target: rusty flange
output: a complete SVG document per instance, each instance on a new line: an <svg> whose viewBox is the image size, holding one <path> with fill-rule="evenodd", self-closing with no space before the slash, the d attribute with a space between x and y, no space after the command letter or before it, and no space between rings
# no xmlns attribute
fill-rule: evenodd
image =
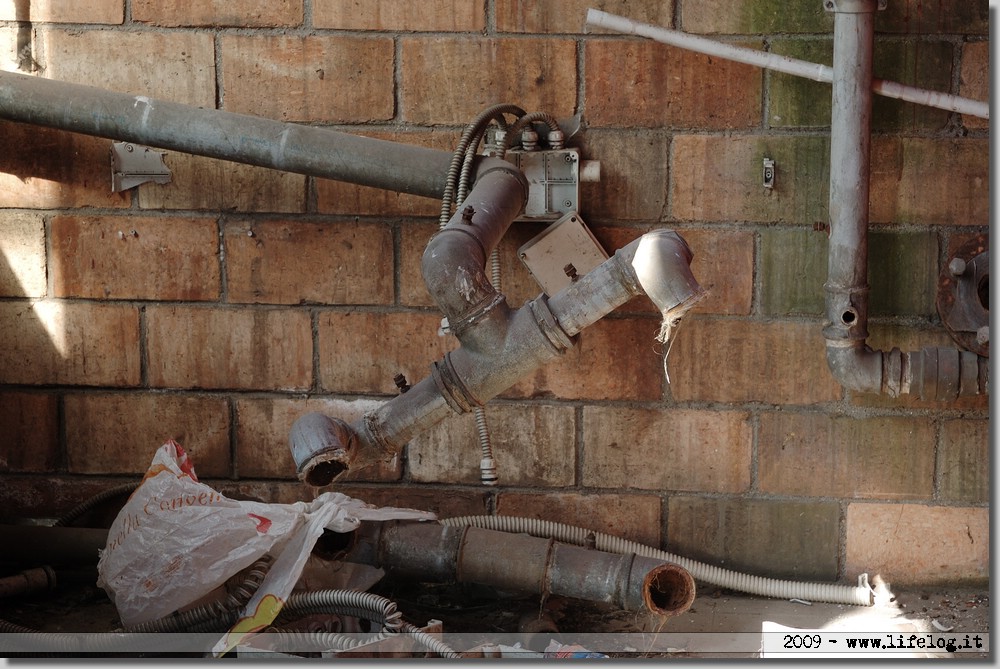
<svg viewBox="0 0 1000 669"><path fill-rule="evenodd" d="M981 234L967 242L952 255L939 276L937 299L937 309L945 328L961 348L985 357L989 357L989 250L988 235Z"/></svg>

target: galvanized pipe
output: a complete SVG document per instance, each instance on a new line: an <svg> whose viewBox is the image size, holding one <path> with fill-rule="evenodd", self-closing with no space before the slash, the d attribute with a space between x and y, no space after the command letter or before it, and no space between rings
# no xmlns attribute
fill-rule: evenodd
<svg viewBox="0 0 1000 669"><path fill-rule="evenodd" d="M681 237L670 230L653 231L625 246L605 262L552 297L541 295L516 311L510 310L503 295L494 291L481 264L492 249L479 247L480 240L495 237L470 231L440 237L449 244L435 245L436 252L425 253L425 267L431 257L435 268L426 274L442 284L431 291L460 290L461 296L442 296L439 300L458 322L457 334L463 345L432 365L431 375L351 424L320 414L307 414L298 419L291 430L290 446L299 477L311 485L326 486L350 467L392 458L408 441L453 413L466 413L486 403L538 367L564 354L575 345L575 335L636 295L648 294L666 318L677 318L704 294L690 271L691 251ZM464 269L460 272L443 268L456 261ZM481 222L474 217L469 224L455 224L474 228ZM470 252L476 263L460 258Z"/></svg>
<svg viewBox="0 0 1000 669"><path fill-rule="evenodd" d="M681 614L689 608L695 597L695 580L679 565L633 554L617 554L575 546L548 539L473 527L456 527L424 522L393 522L364 525L359 529L358 550L344 557L347 562L360 562L430 582L476 583L514 592L563 596L610 604L626 610L648 611L667 616Z"/></svg>
<svg viewBox="0 0 1000 669"><path fill-rule="evenodd" d="M830 222L828 268L826 291L826 325L823 330L829 368L840 385L853 391L895 395L913 393L924 399L945 401L988 392L988 360L966 351L933 347L907 353L895 348L887 352L873 349L866 345L869 302L868 267L868 228L869 224L872 69L874 45L874 19L878 0L834 0L834 73L832 96L829 213Z"/></svg>
<svg viewBox="0 0 1000 669"><path fill-rule="evenodd" d="M355 135L324 128L289 123L111 91L12 72L0 71L0 118L193 154L439 199L444 193L446 176L451 159L450 152Z"/></svg>

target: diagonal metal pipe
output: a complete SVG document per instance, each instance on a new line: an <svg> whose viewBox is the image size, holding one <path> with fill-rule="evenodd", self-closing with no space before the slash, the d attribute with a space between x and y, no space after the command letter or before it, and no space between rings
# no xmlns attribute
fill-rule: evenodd
<svg viewBox="0 0 1000 669"><path fill-rule="evenodd" d="M830 246L826 292L826 323L823 330L828 365L837 382L851 391L886 394L893 397L910 393L924 399L946 401L989 392L989 359L972 351L943 347L928 347L912 352L872 350L866 343L868 315L868 245L871 109L873 93L978 117L989 118L988 103L873 78L872 65L874 42L874 14L886 0L822 0L825 9L834 12L834 64L830 67L641 23L594 9L588 9L586 25L640 36L684 49L832 84L832 97L829 215L830 219Z"/></svg>
<svg viewBox="0 0 1000 669"><path fill-rule="evenodd" d="M312 486L326 486L350 468L393 458L409 441L448 416L474 411L540 366L555 359L573 347L578 333L637 295L648 295L663 315L667 331L704 293L689 270L693 253L677 233L663 230L648 233L617 251L611 258L549 299L543 294L514 311L495 288L486 274L486 260L527 200L527 186L518 168L498 158L483 161L478 179L464 202L466 206L455 212L447 225L432 238L424 253L422 267L428 289L438 302L461 346L431 365L431 375L351 424L320 413L305 414L293 424L288 441L299 477Z"/></svg>
<svg viewBox="0 0 1000 669"><path fill-rule="evenodd" d="M450 152L355 135L326 128L302 125L111 91L12 72L0 71L0 118L20 122L247 164L439 199L443 196L451 156Z"/></svg>

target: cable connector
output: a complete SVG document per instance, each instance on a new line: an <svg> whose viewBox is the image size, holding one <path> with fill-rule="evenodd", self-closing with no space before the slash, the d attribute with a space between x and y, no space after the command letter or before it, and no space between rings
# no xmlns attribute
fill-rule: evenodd
<svg viewBox="0 0 1000 669"><path fill-rule="evenodd" d="M481 484L490 486L497 485L498 481L498 476L495 462L493 458L487 457L482 459L480 464L481 476Z"/></svg>

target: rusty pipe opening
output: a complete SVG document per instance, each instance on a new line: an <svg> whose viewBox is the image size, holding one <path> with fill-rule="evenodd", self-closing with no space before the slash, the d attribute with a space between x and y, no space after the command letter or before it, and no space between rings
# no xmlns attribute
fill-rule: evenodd
<svg viewBox="0 0 1000 669"><path fill-rule="evenodd" d="M329 417L319 412L313 412L304 415L295 421L290 432L289 443L292 454L297 466L299 478L308 485L315 487L323 487L329 484L348 469L357 449L357 434L343 421Z"/></svg>
<svg viewBox="0 0 1000 669"><path fill-rule="evenodd" d="M335 561L342 560L349 552L353 550L357 542L357 530L346 532L339 532L325 528L312 548L312 555L326 561Z"/></svg>
<svg viewBox="0 0 1000 669"><path fill-rule="evenodd" d="M695 582L690 572L679 565L672 563L665 563L650 570L644 578L643 587L643 597L646 607L653 613L666 617L679 615L687 611L694 602L696 591Z"/></svg>

